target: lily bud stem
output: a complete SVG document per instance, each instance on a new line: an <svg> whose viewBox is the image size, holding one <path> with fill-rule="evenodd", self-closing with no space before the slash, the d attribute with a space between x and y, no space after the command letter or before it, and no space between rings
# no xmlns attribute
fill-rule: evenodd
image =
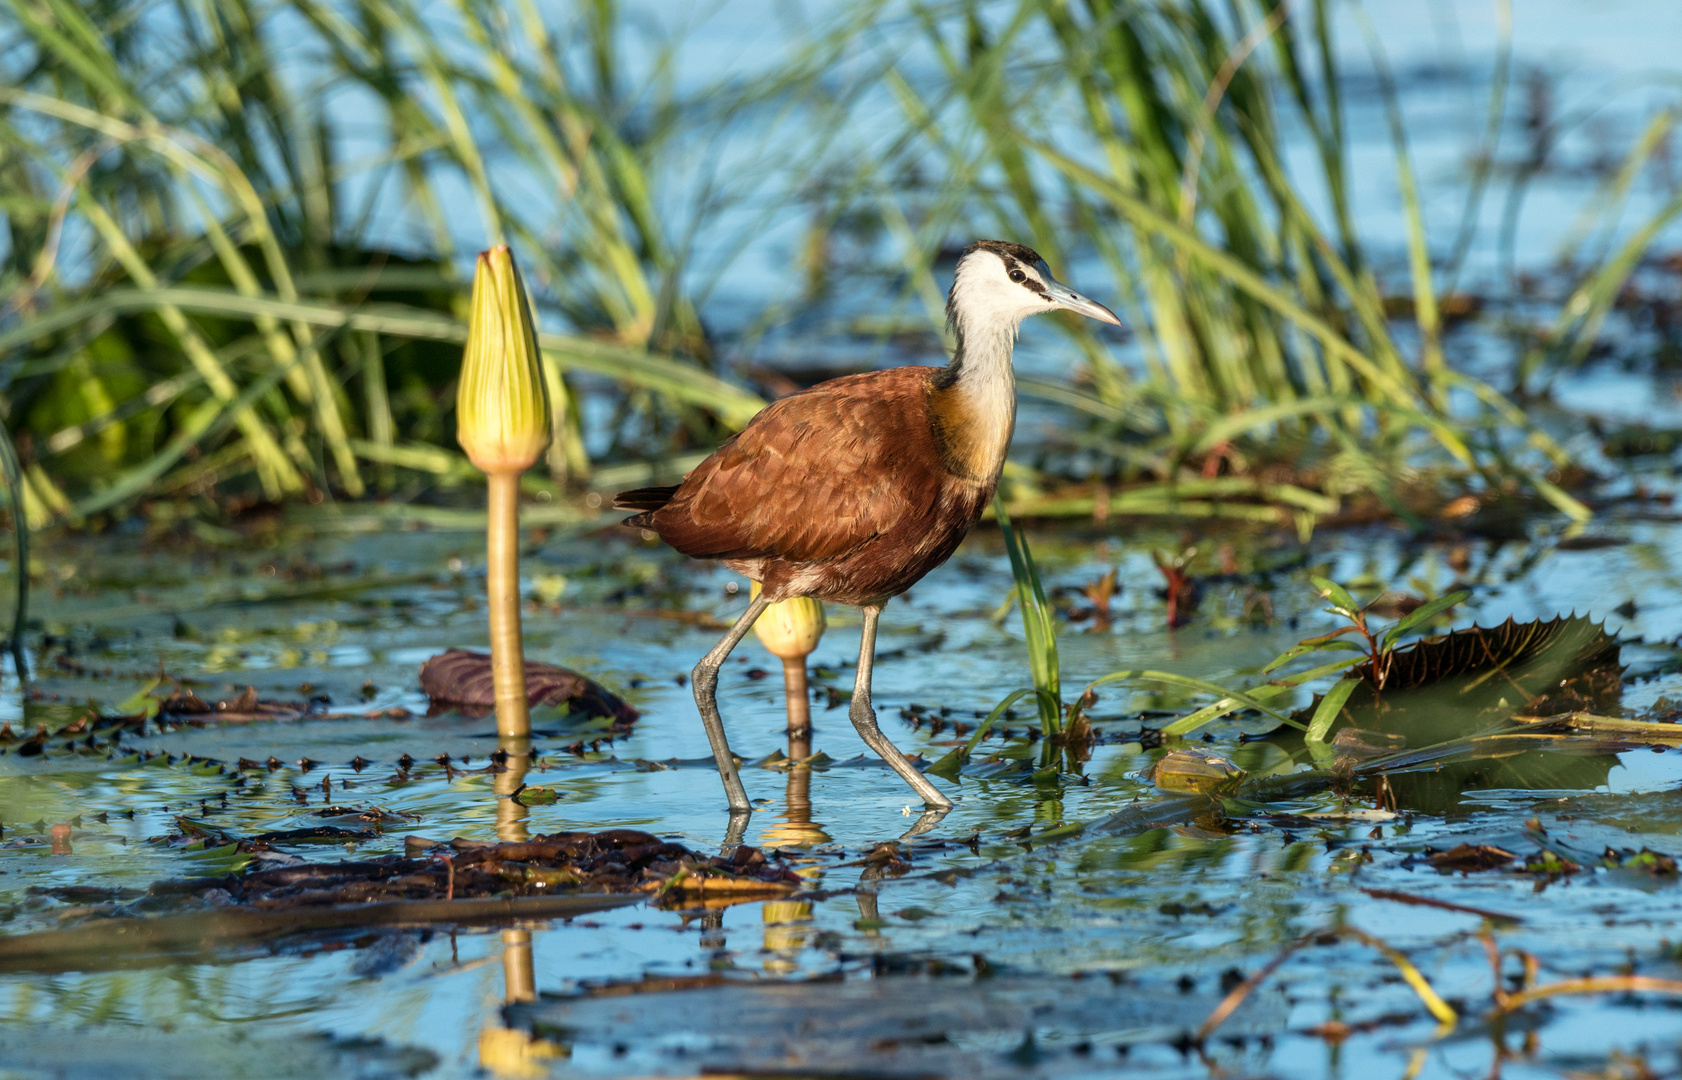
<svg viewBox="0 0 1682 1080"><path fill-rule="evenodd" d="M530 725L525 678L520 607L519 550L519 471L500 471L488 473L487 588L496 719L499 738L529 738Z"/></svg>
<svg viewBox="0 0 1682 1080"><path fill-rule="evenodd" d="M787 735L792 745L796 743L809 743L812 731L806 656L782 658L788 723Z"/></svg>

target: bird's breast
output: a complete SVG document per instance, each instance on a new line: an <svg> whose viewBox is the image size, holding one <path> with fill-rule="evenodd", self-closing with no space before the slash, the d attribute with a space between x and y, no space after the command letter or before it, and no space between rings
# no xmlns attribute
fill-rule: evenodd
<svg viewBox="0 0 1682 1080"><path fill-rule="evenodd" d="M997 379L968 378L948 387L930 387L929 394L930 427L935 444L947 469L957 477L991 487L997 482L1013 436L1016 408L1014 381L1007 367Z"/></svg>

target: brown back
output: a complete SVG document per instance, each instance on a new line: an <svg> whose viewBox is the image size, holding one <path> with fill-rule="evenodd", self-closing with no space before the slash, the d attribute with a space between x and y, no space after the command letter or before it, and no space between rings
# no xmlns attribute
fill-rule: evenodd
<svg viewBox="0 0 1682 1080"><path fill-rule="evenodd" d="M910 519L927 517L947 476L931 431L928 399L930 379L940 368L903 367L831 380L772 404L688 475L667 504L641 517L670 545L691 557L721 559L777 558L797 563L841 559Z"/></svg>

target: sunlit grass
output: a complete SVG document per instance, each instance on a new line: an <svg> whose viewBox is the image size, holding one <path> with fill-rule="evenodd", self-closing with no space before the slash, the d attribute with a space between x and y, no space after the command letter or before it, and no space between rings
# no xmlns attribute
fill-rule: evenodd
<svg viewBox="0 0 1682 1080"><path fill-rule="evenodd" d="M695 222L721 220L717 200L677 215L669 189L696 140L778 177L771 196L716 249L740 253L776 213L811 213L803 266L815 289L826 277L827 234L843 228L902 271L906 298L940 321L942 251L977 234L1032 242L1057 267L1107 267L1117 305L1137 339L1142 369L1127 368L1089 324L1060 324L1083 363L1072 383L1024 379L1023 392L1069 417L1039 461L1013 461L1004 492L1016 515L1162 515L1250 520L1308 531L1351 499L1374 497L1408 521L1464 491L1530 492L1576 518L1588 512L1553 480L1571 461L1508 397L1447 362L1441 304L1471 235L1461 226L1446 266L1426 230L1395 89L1376 38L1369 49L1389 111L1407 237L1409 318L1390 315L1351 199L1343 86L1326 0L1284 8L1267 0L962 4L860 2L829 12L764 75L678 91L677 48L612 3L580 3L546 14L527 0L462 0L423 9L409 0L41 3L0 7L11 81L0 89L9 248L0 321L8 425L19 448L21 501L34 527L124 513L148 496L218 505L321 495L409 501L472 476L452 444L453 371L465 330L464 252L506 240L517 249L551 331L540 338L554 415L546 495L626 472L670 478L765 404L722 368L699 307L727 264L692 274ZM1637 260L1682 207L1672 202L1614 246L1608 240L1637 174L1675 127L1670 111L1657 114L1577 228L1573 255L1596 249L1553 326L1534 338L1517 372L1521 387L1583 359ZM1492 153L1505 108L1508 44L1502 41L1483 150ZM1308 176L1285 168L1286 129L1309 141ZM872 94L865 153L839 136ZM788 301L769 297L747 337L788 316ZM1480 163L1461 220L1473 220L1489 183Z"/></svg>

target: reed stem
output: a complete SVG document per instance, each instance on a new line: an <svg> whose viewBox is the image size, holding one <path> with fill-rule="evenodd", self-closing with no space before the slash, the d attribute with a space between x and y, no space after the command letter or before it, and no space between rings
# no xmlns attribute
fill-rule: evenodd
<svg viewBox="0 0 1682 1080"><path fill-rule="evenodd" d="M797 743L809 745L812 732L806 656L782 658L788 723L786 732L792 746Z"/></svg>
<svg viewBox="0 0 1682 1080"><path fill-rule="evenodd" d="M500 738L526 738L531 733L525 680L520 610L518 493L519 473L515 471L488 472L487 589L497 731Z"/></svg>

